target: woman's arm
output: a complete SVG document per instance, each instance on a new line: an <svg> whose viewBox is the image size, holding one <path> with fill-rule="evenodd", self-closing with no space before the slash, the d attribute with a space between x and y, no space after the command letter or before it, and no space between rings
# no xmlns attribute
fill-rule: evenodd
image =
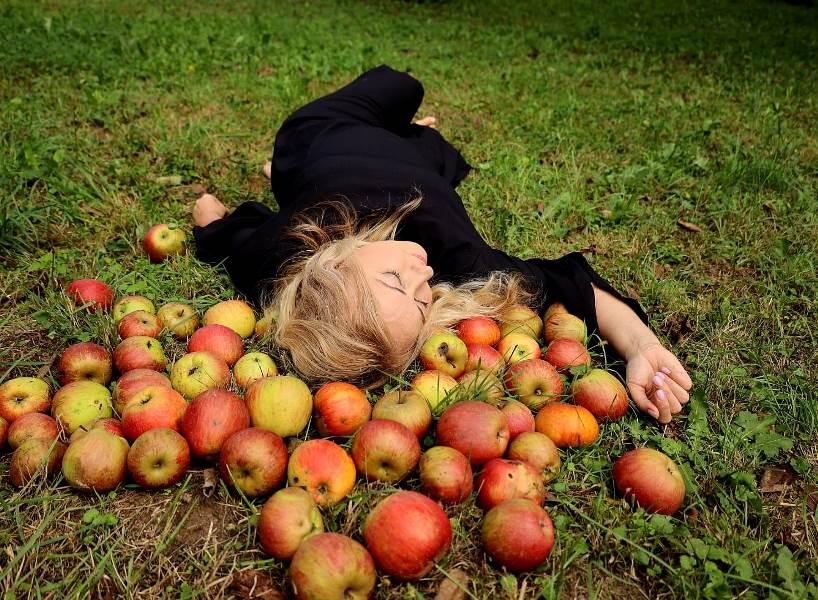
<svg viewBox="0 0 818 600"><path fill-rule="evenodd" d="M594 297L600 333L626 361L626 383L631 396L640 408L663 423L670 422L672 414L680 412L683 404L687 403L692 383L688 374L673 354L664 348L659 340L635 313L622 302L607 292L594 286Z"/></svg>

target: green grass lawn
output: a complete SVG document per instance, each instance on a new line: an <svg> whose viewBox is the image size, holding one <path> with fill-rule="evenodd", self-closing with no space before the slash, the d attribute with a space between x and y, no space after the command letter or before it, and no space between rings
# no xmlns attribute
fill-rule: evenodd
<svg viewBox="0 0 818 600"><path fill-rule="evenodd" d="M480 511L471 502L450 512L455 530L454 548L429 578L411 586L380 580L379 598L432 598L448 572L458 567L469 575L469 597L806 598L818 594L818 422L815 318L818 313L818 8L775 2L396 2L72 2L0 3L0 379L48 372L54 357L71 342L91 339L113 348L117 333L107 318L75 311L60 291L73 278L100 276L121 293L145 294L157 303L186 298L200 310L234 293L225 275L186 256L152 266L140 248L141 237L153 222L189 224L191 203L205 189L232 207L250 199L275 204L258 167L270 152L278 124L296 107L380 63L411 70L427 87L422 114L437 114L441 129L477 168L460 188L465 203L485 239L516 255L553 257L579 248L621 290L640 299L657 331L689 368L695 389L690 406L666 428L634 413L604 429L596 445L563 453L563 470L546 505L557 528L557 543L547 562L535 573L515 577L494 569L479 548ZM178 487L150 494L128 486L99 498L74 494L61 478L16 490L7 483L7 453L0 458L0 587L6 598L249 597L231 586L234 574L254 568L284 587L286 568L261 554L255 532L256 506L218 487L209 490L199 467ZM659 448L681 464L689 484L685 510L670 518L634 510L613 495L611 460L637 444ZM361 520L384 489L360 485L349 502L324 515L331 528L358 537ZM184 347L167 341L167 355L180 356Z"/></svg>

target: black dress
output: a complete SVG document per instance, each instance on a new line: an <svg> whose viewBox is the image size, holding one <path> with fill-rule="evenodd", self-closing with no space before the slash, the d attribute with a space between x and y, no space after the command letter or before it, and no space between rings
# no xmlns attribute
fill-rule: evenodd
<svg viewBox="0 0 818 600"><path fill-rule="evenodd" d="M240 293L257 302L268 281L275 278L280 265L297 249L280 237L293 213L313 206L320 200L341 196L347 199L360 215L387 210L422 194L421 206L403 221L395 237L422 245L435 272L434 280L456 283L498 270L520 272L537 292L538 307L558 301L587 322L589 333L599 333L592 284L625 302L647 324L647 318L637 302L619 294L593 270L581 254L574 252L557 259L518 259L488 245L476 231L455 188L471 169L460 153L435 130L410 123L423 98L423 86L411 76L382 65L367 72L348 85L297 110L284 123L276 137L272 162L272 189L281 210L277 214L261 203L245 202L231 214L204 227L193 228L199 258L212 264L223 263Z"/></svg>

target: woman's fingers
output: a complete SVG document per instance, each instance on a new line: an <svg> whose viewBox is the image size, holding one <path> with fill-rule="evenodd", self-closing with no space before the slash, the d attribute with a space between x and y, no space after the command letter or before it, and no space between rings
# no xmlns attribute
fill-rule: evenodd
<svg viewBox="0 0 818 600"><path fill-rule="evenodd" d="M657 418L660 416L659 411L655 405L647 396L643 387L635 384L629 384L628 386L631 397L639 408L643 411L651 415L652 417Z"/></svg>
<svg viewBox="0 0 818 600"><path fill-rule="evenodd" d="M269 161L263 165L263 172L267 179L271 181L271 162Z"/></svg>
<svg viewBox="0 0 818 600"><path fill-rule="evenodd" d="M666 387L675 397L677 401L681 404L686 404L689 400L689 393L673 379L667 378L665 383Z"/></svg>
<svg viewBox="0 0 818 600"><path fill-rule="evenodd" d="M692 386L692 380L680 362L671 354L670 366L662 367L661 372L672 379L685 390L690 390Z"/></svg>
<svg viewBox="0 0 818 600"><path fill-rule="evenodd" d="M659 414L658 419L659 422L665 424L670 422L672 417L669 400L667 395L664 390L658 389L653 395L653 402Z"/></svg>

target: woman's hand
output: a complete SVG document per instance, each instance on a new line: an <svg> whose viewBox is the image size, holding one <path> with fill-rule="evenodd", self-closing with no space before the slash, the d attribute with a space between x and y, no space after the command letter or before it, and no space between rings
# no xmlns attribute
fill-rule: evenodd
<svg viewBox="0 0 818 600"><path fill-rule="evenodd" d="M202 227L206 226L212 222L222 218L227 214L228 210L215 196L208 194L203 194L196 202L192 212L195 225Z"/></svg>
<svg viewBox="0 0 818 600"><path fill-rule="evenodd" d="M670 422L672 415L680 412L689 399L689 391L692 385L691 379L674 354L668 351L657 341L635 349L627 358L626 373L626 385L631 396L640 409L657 419L661 424Z"/></svg>

